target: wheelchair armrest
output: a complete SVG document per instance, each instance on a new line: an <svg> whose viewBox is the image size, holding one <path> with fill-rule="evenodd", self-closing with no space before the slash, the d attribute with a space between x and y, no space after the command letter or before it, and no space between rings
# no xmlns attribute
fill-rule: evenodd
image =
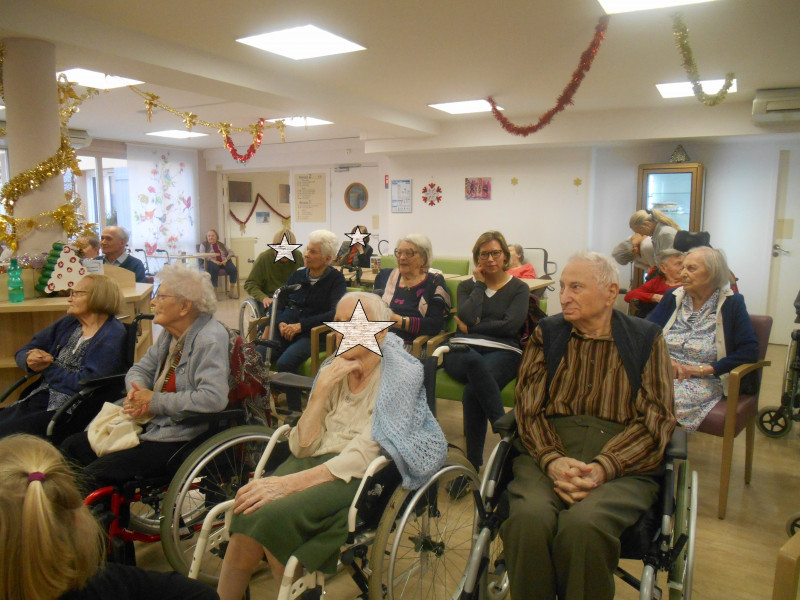
<svg viewBox="0 0 800 600"><path fill-rule="evenodd" d="M110 384L119 383L124 385L126 373L112 375L82 380L77 383L82 388L96 388Z"/></svg>
<svg viewBox="0 0 800 600"><path fill-rule="evenodd" d="M426 344L426 356L432 356L435 349L446 342L446 340L453 336L454 336L455 332L444 332L432 337Z"/></svg>
<svg viewBox="0 0 800 600"><path fill-rule="evenodd" d="M686 430L682 427L676 427L668 444L665 450L665 458L680 459L686 459L688 455L688 438Z"/></svg>
<svg viewBox="0 0 800 600"><path fill-rule="evenodd" d="M309 391L313 384L314 378L286 372L278 372L270 375L270 387L283 391L294 390Z"/></svg>
<svg viewBox="0 0 800 600"><path fill-rule="evenodd" d="M205 413L190 411L182 411L172 416L171 419L174 423L187 426L194 425L205 424L213 422L223 422L233 420L239 420L244 421L245 414L244 409L229 407L222 411L210 413Z"/></svg>
<svg viewBox="0 0 800 600"><path fill-rule="evenodd" d="M33 378L38 376L42 373L38 372L31 372L26 374L16 381L0 395L0 403L4 402L14 391L27 382Z"/></svg>
<svg viewBox="0 0 800 600"><path fill-rule="evenodd" d="M512 409L503 416L492 423L492 429L494 433L503 436L511 434L515 432L517 428L515 409Z"/></svg>
<svg viewBox="0 0 800 600"><path fill-rule="evenodd" d="M357 520L357 507L359 504L360 498L366 487L371 484L372 478L376 473L384 468L392 462L388 457L381 455L373 459L368 466L362 478L358 489L351 503L348 513L348 531L350 535L355 532Z"/></svg>

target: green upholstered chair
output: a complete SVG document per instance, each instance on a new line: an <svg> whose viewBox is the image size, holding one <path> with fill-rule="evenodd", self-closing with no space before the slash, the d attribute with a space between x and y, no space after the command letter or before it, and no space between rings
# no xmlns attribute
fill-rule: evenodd
<svg viewBox="0 0 800 600"><path fill-rule="evenodd" d="M392 268L392 269L397 267L397 263L396 259L393 254L388 254L380 257L381 261L381 268Z"/></svg>
<svg viewBox="0 0 800 600"><path fill-rule="evenodd" d="M459 275L466 275L470 274L470 262L469 258L449 257L435 257L432 263L432 267L439 270L444 273Z"/></svg>

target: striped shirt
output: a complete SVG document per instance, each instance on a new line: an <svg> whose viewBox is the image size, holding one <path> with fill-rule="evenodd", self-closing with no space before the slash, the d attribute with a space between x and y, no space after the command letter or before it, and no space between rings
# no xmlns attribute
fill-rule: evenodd
<svg viewBox="0 0 800 600"><path fill-rule="evenodd" d="M519 370L515 396L517 422L522 442L545 473L549 462L566 455L564 446L548 419L561 416L587 415L625 425L622 432L608 441L600 454L593 459L603 467L609 480L621 476L650 471L658 466L676 423L673 408L673 381L667 347L660 331L655 337L651 353L643 371L641 387L632 402L630 382L611 334L591 338L573 328L567 347L567 352L554 373L549 399L547 392L547 367L542 345L542 330L537 326L526 347Z"/></svg>

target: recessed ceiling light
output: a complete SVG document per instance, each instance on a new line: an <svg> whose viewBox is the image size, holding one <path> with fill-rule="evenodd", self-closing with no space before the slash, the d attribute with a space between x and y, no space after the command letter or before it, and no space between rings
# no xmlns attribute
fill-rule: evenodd
<svg viewBox="0 0 800 600"><path fill-rule="evenodd" d="M147 133L147 135L179 139L183 139L190 138L207 136L209 134L190 131L182 130L164 130L166 131L152 132Z"/></svg>
<svg viewBox="0 0 800 600"><path fill-rule="evenodd" d="M63 74L67 76L68 81L78 85L100 89L110 89L132 85L137 85L145 83L141 81L114 76L110 76L102 73L84 69L76 68L63 71Z"/></svg>
<svg viewBox="0 0 800 600"><path fill-rule="evenodd" d="M320 125L332 124L332 122L311 117L286 117L288 118L276 119L269 119L270 122L283 121L286 126L295 127L317 126Z"/></svg>
<svg viewBox="0 0 800 600"><path fill-rule="evenodd" d="M466 101L462 101L427 105L433 108L452 114L463 114L485 112L491 111L491 105L485 100L470 100ZM499 111L504 109L498 105Z"/></svg>
<svg viewBox="0 0 800 600"><path fill-rule="evenodd" d="M689 97L694 95L693 88L691 82L685 81L684 82L674 83L656 84L657 89L663 98ZM726 81L723 79L710 80L699 81L705 94L715 94L720 91ZM737 92L737 80L734 79L728 93L733 93Z"/></svg>
<svg viewBox="0 0 800 600"><path fill-rule="evenodd" d="M293 59L298 60L365 50L364 47L312 25L308 25L300 27L293 28L237 39L236 41L273 53Z"/></svg>
<svg viewBox="0 0 800 600"><path fill-rule="evenodd" d="M612 14L648 10L709 2L715 0L598 0L604 10L608 14Z"/></svg>

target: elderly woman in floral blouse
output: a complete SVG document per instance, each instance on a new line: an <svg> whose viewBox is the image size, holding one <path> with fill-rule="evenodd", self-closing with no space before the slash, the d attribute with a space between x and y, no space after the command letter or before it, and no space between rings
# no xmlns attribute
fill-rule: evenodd
<svg viewBox="0 0 800 600"><path fill-rule="evenodd" d="M647 318L662 326L671 357L675 384L674 394L676 415L680 423L690 432L695 431L717 402L727 393L728 373L739 365L754 362L758 357L758 343L742 295L731 291L729 284L729 270L724 255L718 250L706 247L692 249L685 257L681 274L682 287L666 291L662 300ZM753 390L757 382L750 375L757 376L754 372L743 379L742 390Z"/></svg>

